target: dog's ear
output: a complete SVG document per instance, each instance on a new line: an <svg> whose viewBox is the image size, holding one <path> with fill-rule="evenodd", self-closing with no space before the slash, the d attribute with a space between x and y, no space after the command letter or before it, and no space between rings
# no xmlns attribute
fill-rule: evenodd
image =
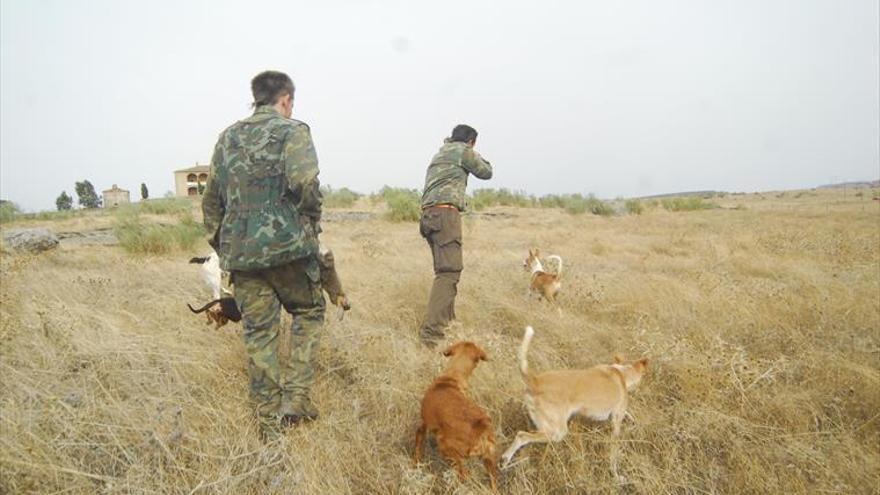
<svg viewBox="0 0 880 495"><path fill-rule="evenodd" d="M640 372L644 372L647 368L649 360L647 357L643 357L637 361L633 364L633 368Z"/></svg>
<svg viewBox="0 0 880 495"><path fill-rule="evenodd" d="M539 257L539 249L537 248L535 248L534 253L534 257L537 258Z"/></svg>
<svg viewBox="0 0 880 495"><path fill-rule="evenodd" d="M614 353L613 356L613 360L615 364L623 364L625 361L624 356L619 353Z"/></svg>

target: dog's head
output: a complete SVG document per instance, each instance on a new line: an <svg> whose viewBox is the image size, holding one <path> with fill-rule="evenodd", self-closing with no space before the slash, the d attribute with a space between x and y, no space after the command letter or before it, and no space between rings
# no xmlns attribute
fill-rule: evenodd
<svg viewBox="0 0 880 495"><path fill-rule="evenodd" d="M461 369L469 374L478 365L480 361L488 361L488 357L485 351L474 343L469 341L462 341L453 344L443 351L443 355L450 358L449 367L455 367Z"/></svg>
<svg viewBox="0 0 880 495"><path fill-rule="evenodd" d="M535 249L529 249L529 253L527 258L523 262L523 269L526 271L531 271L535 263L539 261L539 251L536 247Z"/></svg>
<svg viewBox="0 0 880 495"><path fill-rule="evenodd" d="M631 390L639 384L647 370L648 362L649 362L648 358L644 357L630 364L626 364L623 355L615 353L613 357L614 362L613 366L622 372L626 385L627 390Z"/></svg>

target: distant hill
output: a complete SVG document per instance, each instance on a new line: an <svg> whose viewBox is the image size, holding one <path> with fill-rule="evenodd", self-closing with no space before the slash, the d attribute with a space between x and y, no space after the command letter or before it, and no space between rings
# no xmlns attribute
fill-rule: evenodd
<svg viewBox="0 0 880 495"><path fill-rule="evenodd" d="M721 191L703 190L705 191L693 191L659 194L639 197L638 199L657 199L673 197L694 197L692 196L708 198L720 195L728 194Z"/></svg>
<svg viewBox="0 0 880 495"><path fill-rule="evenodd" d="M844 182L832 184L821 185L816 188L822 189L833 188L841 188L845 187L852 188L869 188L880 187L880 180L873 181L858 181Z"/></svg>

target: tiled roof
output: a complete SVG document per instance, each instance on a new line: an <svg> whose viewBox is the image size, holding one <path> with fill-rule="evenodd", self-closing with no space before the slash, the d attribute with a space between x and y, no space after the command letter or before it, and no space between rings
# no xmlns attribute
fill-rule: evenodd
<svg viewBox="0 0 880 495"><path fill-rule="evenodd" d="M187 168L173 171L176 173L208 173L209 169L209 165L195 165L195 166Z"/></svg>

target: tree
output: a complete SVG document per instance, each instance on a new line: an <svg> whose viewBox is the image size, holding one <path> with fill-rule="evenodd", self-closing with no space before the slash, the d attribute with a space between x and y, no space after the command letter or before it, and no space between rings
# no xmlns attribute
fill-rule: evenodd
<svg viewBox="0 0 880 495"><path fill-rule="evenodd" d="M87 180L80 182L76 182L75 187L75 191L78 197L79 204L85 208L100 208L102 203L101 198L96 193L93 185Z"/></svg>
<svg viewBox="0 0 880 495"><path fill-rule="evenodd" d="M71 196L67 195L66 191L62 191L62 192L56 199L55 203L58 211L69 210L73 207L73 199Z"/></svg>
<svg viewBox="0 0 880 495"><path fill-rule="evenodd" d="M141 183L141 196L142 200L145 200L149 198L149 195L147 187L145 183Z"/></svg>
<svg viewBox="0 0 880 495"><path fill-rule="evenodd" d="M197 184L198 189L198 193L199 195L203 195L205 190L205 186L203 183L199 182Z"/></svg>

